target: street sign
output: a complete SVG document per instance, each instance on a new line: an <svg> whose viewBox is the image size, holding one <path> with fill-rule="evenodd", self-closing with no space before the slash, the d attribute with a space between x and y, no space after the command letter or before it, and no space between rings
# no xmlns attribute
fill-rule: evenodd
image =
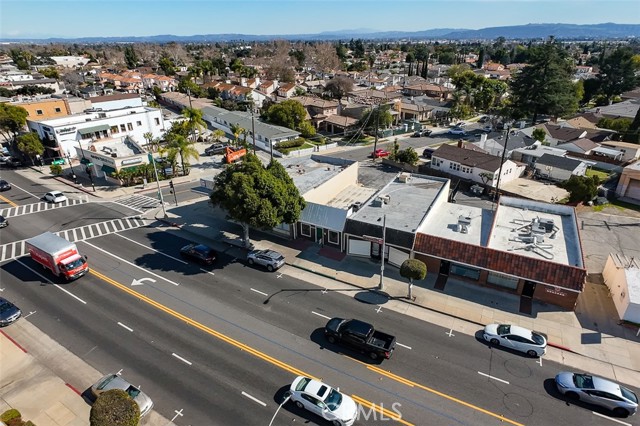
<svg viewBox="0 0 640 426"><path fill-rule="evenodd" d="M363 235L362 238L363 239L367 241L373 242L378 244L381 245L383 244L383 239L381 238L365 235Z"/></svg>

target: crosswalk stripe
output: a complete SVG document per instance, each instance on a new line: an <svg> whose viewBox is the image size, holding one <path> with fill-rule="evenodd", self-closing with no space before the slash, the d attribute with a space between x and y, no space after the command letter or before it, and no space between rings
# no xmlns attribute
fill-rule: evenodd
<svg viewBox="0 0 640 426"><path fill-rule="evenodd" d="M0 214L6 218L21 216L38 213L50 210L73 206L86 203L89 201L83 200L74 200L76 199L65 202L56 204L52 204L41 202L17 206L0 210Z"/></svg>

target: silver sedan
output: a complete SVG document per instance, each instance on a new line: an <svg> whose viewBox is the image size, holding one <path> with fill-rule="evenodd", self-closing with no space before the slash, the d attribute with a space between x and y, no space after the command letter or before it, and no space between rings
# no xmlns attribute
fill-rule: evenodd
<svg viewBox="0 0 640 426"><path fill-rule="evenodd" d="M579 400L603 407L612 411L616 416L625 417L636 413L638 406L638 397L633 391L609 380L588 374L583 374L568 372L561 372L555 376L555 382L559 392L565 395L568 399Z"/></svg>

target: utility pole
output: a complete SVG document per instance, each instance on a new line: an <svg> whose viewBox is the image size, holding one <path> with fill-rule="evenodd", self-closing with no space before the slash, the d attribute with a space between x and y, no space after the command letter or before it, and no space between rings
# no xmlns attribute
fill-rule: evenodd
<svg viewBox="0 0 640 426"><path fill-rule="evenodd" d="M383 230L381 250L381 260L380 279L378 289L383 291L384 287L384 274L385 254L385 250L386 228L386 215L383 215Z"/></svg>
<svg viewBox="0 0 640 426"><path fill-rule="evenodd" d="M375 137L374 142L373 159L375 162L375 152L377 151L378 135L379 115L380 111L379 110L379 106L378 104L375 110L376 111L375 122Z"/></svg>
<svg viewBox="0 0 640 426"><path fill-rule="evenodd" d="M163 212L164 218L165 218L169 217L167 215L163 197L159 181L156 163L151 153L148 153L148 157L149 161L153 164L154 172L155 177L157 185L159 200L160 200Z"/></svg>
<svg viewBox="0 0 640 426"><path fill-rule="evenodd" d="M494 206L495 204L496 200L499 189L500 184L500 180L502 172L503 165L505 160L505 155L509 138L510 133L510 129L507 125L506 130L506 138L501 157L501 161L499 171L498 180L497 178L496 188L494 192L493 200Z"/></svg>
<svg viewBox="0 0 640 426"><path fill-rule="evenodd" d="M252 134L253 150L253 154L256 155L256 142L255 138L256 138L255 132L255 128L254 111L253 103L251 103L250 106L251 110L252 128Z"/></svg>

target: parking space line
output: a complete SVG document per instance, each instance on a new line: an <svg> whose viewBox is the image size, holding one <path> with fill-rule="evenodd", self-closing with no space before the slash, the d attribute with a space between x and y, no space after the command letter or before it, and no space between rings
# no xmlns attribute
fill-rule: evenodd
<svg viewBox="0 0 640 426"><path fill-rule="evenodd" d="M243 391L242 390L242 395L265 407L266 407L266 403L265 403Z"/></svg>
<svg viewBox="0 0 640 426"><path fill-rule="evenodd" d="M482 372L478 371L478 375L479 374L488 378L491 379L507 384L509 384L509 382L505 380L492 376Z"/></svg>
<svg viewBox="0 0 640 426"><path fill-rule="evenodd" d="M628 426L633 426L629 423L627 423L617 419L592 411L593 414L600 417L610 420L614 422Z"/></svg>
<svg viewBox="0 0 640 426"><path fill-rule="evenodd" d="M260 294L264 296L268 296L268 294L261 291L257 290L253 288L250 288L250 290Z"/></svg>
<svg viewBox="0 0 640 426"><path fill-rule="evenodd" d="M319 316L326 319L331 319L331 318L325 315L318 313L314 311L312 311L312 314Z"/></svg>

